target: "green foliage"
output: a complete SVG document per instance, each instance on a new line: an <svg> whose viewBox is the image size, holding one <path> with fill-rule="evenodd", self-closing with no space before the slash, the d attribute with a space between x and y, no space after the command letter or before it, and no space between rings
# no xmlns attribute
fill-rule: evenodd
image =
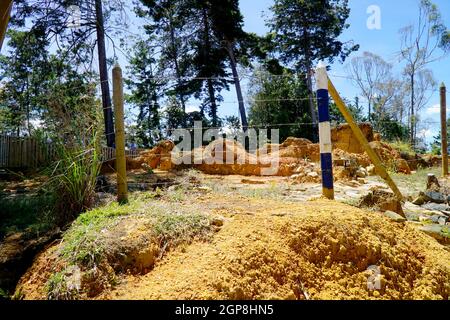
<svg viewBox="0 0 450 320"><path fill-rule="evenodd" d="M406 141L409 136L409 130L407 126L386 114L376 114L372 114L372 119L371 123L372 123L375 131L379 132L384 140L389 141Z"/></svg>
<svg viewBox="0 0 450 320"><path fill-rule="evenodd" d="M337 39L349 26L346 22L349 16L350 12L348 5L348 0L276 0L271 9L273 13L273 17L269 22L273 38L273 43L277 52L279 53L281 61L295 69L298 72L308 72L315 61L326 60L331 64L337 56L343 60L360 47L350 42L343 42Z"/></svg>
<svg viewBox="0 0 450 320"><path fill-rule="evenodd" d="M312 139L312 131L311 118L308 111L308 102L307 100L308 92L304 82L296 77L293 73L287 70L281 75L272 75L263 69L258 69L255 72L251 81L249 119L250 126L273 128L280 128L280 140L282 141L291 136Z"/></svg>
<svg viewBox="0 0 450 320"><path fill-rule="evenodd" d="M416 153L409 142L405 140L397 140L389 143L390 146L401 153L402 155L406 155L410 157L414 157L416 154Z"/></svg>
<svg viewBox="0 0 450 320"><path fill-rule="evenodd" d="M365 116L364 118L362 107L360 106L358 97L356 97L354 101L354 103L352 103L344 99L346 106L352 115L355 121L358 122L364 122L368 120ZM332 101L331 100L330 107L330 120L338 124L346 123L347 122L338 108L336 104Z"/></svg>
<svg viewBox="0 0 450 320"><path fill-rule="evenodd" d="M127 99L133 106L139 110L137 117L137 129L136 136L139 145L146 148L154 146L161 138L161 126L160 119L159 100L161 93L161 88L165 85L164 81L158 80L155 77L158 73L154 51L146 41L140 41L135 44L133 51L133 55L129 61L129 76L126 83L131 92Z"/></svg>
<svg viewBox="0 0 450 320"><path fill-rule="evenodd" d="M73 300L77 298L79 293L76 287L70 285L69 280L67 276L67 270L63 270L63 271L52 274L47 282L46 286L46 290L48 293L48 300Z"/></svg>
<svg viewBox="0 0 450 320"><path fill-rule="evenodd" d="M72 264L76 264L87 267L93 267L98 264L103 257L105 249L98 239L100 232L112 224L118 218L132 214L137 211L138 205L135 201L130 201L130 204L124 205L120 205L115 202L103 207L94 209L84 213L79 216L72 225L68 232L63 236L63 245L60 253L63 258Z"/></svg>
<svg viewBox="0 0 450 320"><path fill-rule="evenodd" d="M59 51L54 54L49 54L49 43L44 32L34 29L27 31L21 31L10 29L8 33L9 39L8 45L9 49L8 56L0 55L0 68L2 72L4 85L0 93L0 130L6 133L19 135L23 134L32 135L37 128L33 124L34 120L38 120L40 126L44 126L49 136L73 135L73 127L82 127L91 125L92 113L96 113L98 106L96 98L95 86L92 86L92 74L88 72L79 72L77 64L65 62L65 52Z"/></svg>
<svg viewBox="0 0 450 320"><path fill-rule="evenodd" d="M442 136L441 132L436 136L435 135L434 140L431 144L431 153L434 155L441 155L442 153ZM448 121L447 127L448 141L450 141L450 118ZM449 154L450 152L450 145L449 147Z"/></svg>
<svg viewBox="0 0 450 320"><path fill-rule="evenodd" d="M120 248L122 241L113 241L122 234L122 230L118 227L118 223L130 221L134 224L139 223L146 226L140 229L142 232L141 236L149 241L139 240L135 243L128 243L132 248L135 244L140 251L142 245L147 246L154 244L158 245L160 257L166 250L182 244L190 243L195 239L208 239L211 234L211 218L204 214L185 210L180 204L156 200L156 198L166 199L164 190L155 193L138 193L132 195L128 204L120 205L114 202L102 207L85 212L78 217L64 235L58 251L60 262L67 267L61 271L53 274L47 282L47 294L50 299L73 299L79 297L85 290L90 277L94 274L95 279L100 278L105 279L112 286L115 281L115 274L112 268L102 268L107 264L114 265L131 253L128 247Z"/></svg>
<svg viewBox="0 0 450 320"><path fill-rule="evenodd" d="M19 195L11 197L4 197L0 198L2 208L0 211L0 240L6 235L13 232L20 232L27 231L31 236L43 233L55 226L54 211L54 196L44 191L35 195Z"/></svg>

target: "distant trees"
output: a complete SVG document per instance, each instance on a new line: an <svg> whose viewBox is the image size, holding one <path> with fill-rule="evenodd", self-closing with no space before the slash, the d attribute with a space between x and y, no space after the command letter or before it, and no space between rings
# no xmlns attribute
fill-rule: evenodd
<svg viewBox="0 0 450 320"><path fill-rule="evenodd" d="M392 99L397 88L397 81L394 80L392 73L392 68L393 66L385 61L379 56L369 52L364 52L363 55L352 58L350 63L347 65L347 69L354 82L360 90L363 97L367 100L368 110L368 120L371 121L373 109L376 104L380 110L375 111L383 111L383 107Z"/></svg>
<svg viewBox="0 0 450 320"><path fill-rule="evenodd" d="M125 81L127 86L131 91L126 100L138 109L136 134L140 145L144 147L150 147L160 140L161 136L160 107L161 89L166 83L158 78L161 74L160 66L157 63L155 51L149 43L145 41L138 41L134 46L132 55L129 60L128 77Z"/></svg>
<svg viewBox="0 0 450 320"><path fill-rule="evenodd" d="M444 24L440 13L436 5L429 0L419 0L419 11L417 23L400 29L401 42L400 59L404 64L403 73L398 78L392 74L392 65L384 61L381 57L367 51L361 56L353 58L347 69L349 75L359 89L367 104L369 119L374 125L375 129L382 133L385 139L408 139L411 146L416 147L418 136L420 112L428 103L436 89L437 85L432 72L427 66L431 63L437 61L447 54L450 49L450 42L449 31Z"/></svg>
<svg viewBox="0 0 450 320"><path fill-rule="evenodd" d="M308 99L298 97L308 97L308 89L303 79L297 77L292 71L285 69L281 75L273 75L263 68L259 68L255 72L251 80L250 89L250 105L249 114L250 126L260 128L279 128L280 132L280 139L283 140L290 136L303 137L313 140L313 133L309 108Z"/></svg>
<svg viewBox="0 0 450 320"><path fill-rule="evenodd" d="M0 130L10 134L31 136L38 128L32 123L40 123L47 127L47 134L74 137L74 127L86 127L95 116L98 110L95 96L95 89L92 74L78 70L77 65L67 63L61 56L61 51L51 55L48 50L49 42L43 33L37 30L21 31L11 29L8 33L9 38L8 45L9 49L8 56L0 55L0 66L3 78L3 86L0 92L0 115L1 119Z"/></svg>
<svg viewBox="0 0 450 320"><path fill-rule="evenodd" d="M14 6L13 15L11 19L12 25L21 28L27 27L30 22L32 23L31 30L39 30L45 34L46 39L59 49L61 58L68 62L86 65L87 69L91 69L95 51L97 47L99 82L101 90L105 128L105 139L108 146L114 146L114 131L112 107L108 73L108 58L106 52L106 43L108 39L115 48L115 44L107 30L112 27L106 22L118 24L122 18L123 8L123 0L117 0L106 1L96 0L16 0Z"/></svg>
<svg viewBox="0 0 450 320"><path fill-rule="evenodd" d="M442 135L440 132L437 136L433 137L434 140L431 145L431 150L432 154L437 155L442 155ZM447 120L447 126L448 138L450 141L450 119ZM449 153L450 151L450 145L449 147Z"/></svg>
<svg viewBox="0 0 450 320"><path fill-rule="evenodd" d="M425 70L427 65L440 59L450 48L450 42L449 31L444 24L440 13L436 5L429 0L420 0L418 20L416 25L410 25L400 30L401 40L401 58L406 64L404 71L404 75L409 79L410 101L409 119L410 139L410 144L414 147L417 133L417 112L421 102L417 100L419 94L419 99L423 98L423 89L421 93L416 93L417 86L424 85L423 81L425 77L430 80L431 72ZM437 53L441 49L441 54Z"/></svg>
<svg viewBox="0 0 450 320"><path fill-rule="evenodd" d="M19 32L25 32L22 37L16 36L20 43L14 48L14 39L10 38L16 59L9 61L4 57L0 65L11 87L5 85L0 91L2 106L0 117L12 124L15 120L20 134L31 131L29 124L33 115L42 120L43 114L57 114L64 109L64 104L72 108L75 101L82 105L88 100L97 111L97 101L91 98L95 95L92 79L96 76L102 103L106 145L114 146L114 138L108 69L117 58L120 49L126 47L132 49L119 53L128 60L127 101L134 111L128 114L136 122L133 129L141 146L150 147L164 134L169 135L174 128L188 127L198 120L206 126L219 127L226 125L235 130L238 123L236 117L221 118L219 108L223 101L222 92L233 86L236 92L240 126L245 132L251 120L254 124L270 124L282 122L309 123L316 123L316 113L312 87L311 69L318 60L333 61L339 57L343 60L358 47L349 42L345 43L337 39L348 26L346 22L349 12L347 0L275 0L274 17L269 23L272 31L263 38L244 31L244 23L238 0L136 0L132 7L142 23L145 33L124 37L125 17L129 11L124 0L17 0L12 19L12 26ZM253 84L251 111L246 106L241 72L252 70L256 61L264 71L263 84ZM73 101L66 100L63 84L74 82L83 88L80 92L90 98L79 102L72 86L67 85L67 93L75 96ZM300 135L314 139L314 128L294 126L285 134ZM35 100L35 92L45 92L48 97L63 97L58 104L40 98ZM63 68L56 92L49 92L50 85L54 86L55 72L59 68ZM264 100L277 100L267 106L275 114L265 119ZM188 112L188 103L199 103L199 112ZM50 107L57 108L58 112L36 112ZM37 70L32 79L26 74L33 70ZM15 107L21 112L11 113ZM109 43L112 50L107 53ZM21 69L18 64L26 66Z"/></svg>
<svg viewBox="0 0 450 320"><path fill-rule="evenodd" d="M218 127L222 123L218 113L218 108L222 99L221 90L229 90L230 83L235 86L242 128L246 130L248 123L239 73L238 66L249 67L253 59L264 59L265 55L259 46L261 40L256 35L243 32L243 18L239 8L239 0L218 1L194 0L171 1L163 0L141 0L142 5L135 8L138 15L146 20L145 28L149 34L154 35L160 49L160 64L166 67L170 67L171 72L167 73L165 77L174 79L168 83L174 89L166 92L168 96L174 95L186 113L186 101L191 97L201 100L200 113L210 118L212 127Z"/></svg>

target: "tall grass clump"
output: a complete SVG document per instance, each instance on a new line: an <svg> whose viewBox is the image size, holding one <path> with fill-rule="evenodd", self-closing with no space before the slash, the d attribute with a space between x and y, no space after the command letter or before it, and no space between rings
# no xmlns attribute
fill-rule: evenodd
<svg viewBox="0 0 450 320"><path fill-rule="evenodd" d="M74 143L68 144L62 143L58 143L58 160L54 166L51 173L50 186L56 197L55 210L59 224L64 224L71 221L81 213L93 207L97 177L99 175L101 166L101 153L99 140L96 133L89 139L85 139L80 143Z"/></svg>

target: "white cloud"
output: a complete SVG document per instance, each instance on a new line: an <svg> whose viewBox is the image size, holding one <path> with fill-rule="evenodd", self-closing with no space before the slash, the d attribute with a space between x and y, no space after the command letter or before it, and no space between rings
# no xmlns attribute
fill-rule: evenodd
<svg viewBox="0 0 450 320"><path fill-rule="evenodd" d="M421 131L420 129L419 136L426 139L428 139L433 138L435 134L433 132L431 129L422 129Z"/></svg>
<svg viewBox="0 0 450 320"><path fill-rule="evenodd" d="M186 106L186 113L199 112L200 112L200 108L197 106Z"/></svg>
<svg viewBox="0 0 450 320"><path fill-rule="evenodd" d="M434 105L428 108L426 111L427 114L439 114L441 109L439 104L435 104L437 105Z"/></svg>
<svg viewBox="0 0 450 320"><path fill-rule="evenodd" d="M425 113L428 115L439 115L441 111L441 109L440 104L436 104L432 106L425 110ZM447 109L447 114L450 115L450 109L448 106Z"/></svg>

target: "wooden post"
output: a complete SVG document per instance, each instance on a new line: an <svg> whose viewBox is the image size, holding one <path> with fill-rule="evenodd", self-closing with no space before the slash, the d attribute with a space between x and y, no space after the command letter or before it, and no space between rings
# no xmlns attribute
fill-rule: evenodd
<svg viewBox="0 0 450 320"><path fill-rule="evenodd" d="M113 75L113 99L115 115L115 121L116 133L115 137L116 149L116 163L117 179L118 197L118 201L120 204L124 204L128 202L128 197L127 176L126 167L125 144L124 112L123 80L122 75L122 69L117 63L112 71Z"/></svg>
<svg viewBox="0 0 450 320"><path fill-rule="evenodd" d="M323 63L319 63L316 74L317 84L317 93L319 121L319 135L320 147L321 165L322 177L323 195L330 200L334 200L334 189L332 151L331 130L329 106L328 80L326 67Z"/></svg>
<svg viewBox="0 0 450 320"><path fill-rule="evenodd" d="M441 136L442 142L441 140L442 154L442 170L444 178L449 174L448 165L449 167L448 156L448 144L447 137L448 139L447 125L448 125L447 121L447 117L446 94L446 88L443 82L440 87L440 95L441 117Z"/></svg>
<svg viewBox="0 0 450 320"><path fill-rule="evenodd" d="M388 173L385 167L377 154L370 146L366 138L359 127L354 120L352 114L350 113L330 79L328 79L329 92L334 101L355 135L361 145L368 155L376 169L377 174L386 181L396 196L399 201L403 201L403 196L397 186Z"/></svg>

